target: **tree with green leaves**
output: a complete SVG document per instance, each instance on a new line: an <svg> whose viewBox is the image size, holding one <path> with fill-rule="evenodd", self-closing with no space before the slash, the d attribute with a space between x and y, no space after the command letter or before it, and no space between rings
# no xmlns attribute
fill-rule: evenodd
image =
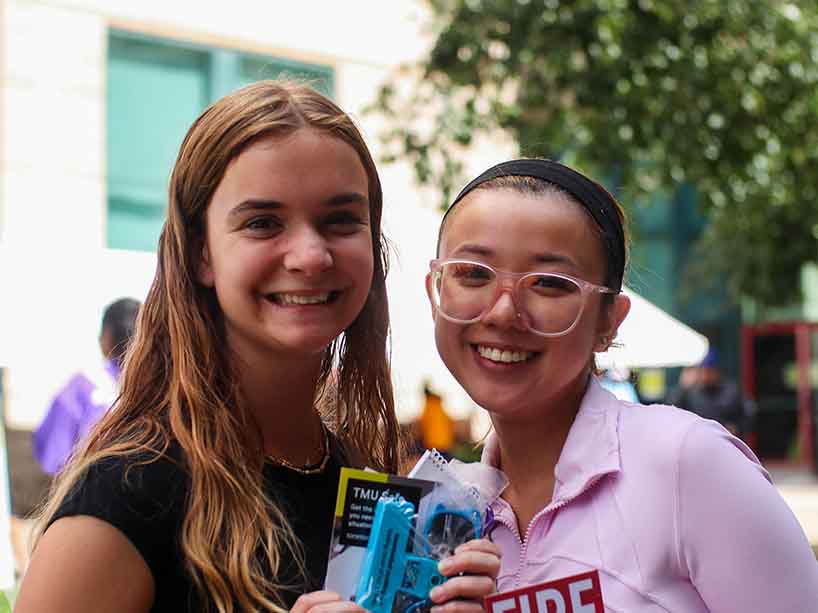
<svg viewBox="0 0 818 613"><path fill-rule="evenodd" d="M475 137L502 129L518 143L521 155L560 158L606 180L627 207L660 189L671 192L684 184L693 185L708 223L703 238L709 262L724 273L733 292L772 306L798 299L801 266L818 259L818 4L811 0L429 0L437 38L422 66L406 67L381 88L375 107L390 120L384 136L387 160L399 157L413 161L419 183L439 186L445 202L462 182L462 161Z"/></svg>

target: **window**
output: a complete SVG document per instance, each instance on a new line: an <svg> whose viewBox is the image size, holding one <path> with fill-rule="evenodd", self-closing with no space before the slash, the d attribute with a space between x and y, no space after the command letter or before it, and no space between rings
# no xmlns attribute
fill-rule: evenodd
<svg viewBox="0 0 818 613"><path fill-rule="evenodd" d="M255 81L285 75L309 79L320 92L332 96L334 86L332 69L222 49L208 48L167 40L153 39L114 30L109 34L107 100L107 189L108 197L107 244L110 248L155 251L166 213L168 180L180 145L189 126L208 104L232 90Z"/></svg>

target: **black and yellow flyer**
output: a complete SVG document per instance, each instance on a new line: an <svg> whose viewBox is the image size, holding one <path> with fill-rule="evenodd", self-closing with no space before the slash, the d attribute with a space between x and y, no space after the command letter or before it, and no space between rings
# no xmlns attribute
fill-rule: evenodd
<svg viewBox="0 0 818 613"><path fill-rule="evenodd" d="M324 588L339 593L344 599L352 600L355 595L374 517L376 503L383 494L399 494L414 505L415 509L420 512L424 507L424 499L439 485L435 482L343 467L341 472L333 526L327 574Z"/></svg>

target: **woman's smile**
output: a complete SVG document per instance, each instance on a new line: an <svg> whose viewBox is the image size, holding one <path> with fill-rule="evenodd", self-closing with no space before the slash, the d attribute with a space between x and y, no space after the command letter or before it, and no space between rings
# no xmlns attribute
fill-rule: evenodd
<svg viewBox="0 0 818 613"><path fill-rule="evenodd" d="M494 364L504 364L509 365L518 364L522 364L535 358L540 353L519 348L489 344L476 343L471 346L480 358Z"/></svg>
<svg viewBox="0 0 818 613"><path fill-rule="evenodd" d="M277 292L266 294L265 298L269 301L278 306L285 307L321 306L333 304L341 295L341 290L328 290L330 291L308 292Z"/></svg>

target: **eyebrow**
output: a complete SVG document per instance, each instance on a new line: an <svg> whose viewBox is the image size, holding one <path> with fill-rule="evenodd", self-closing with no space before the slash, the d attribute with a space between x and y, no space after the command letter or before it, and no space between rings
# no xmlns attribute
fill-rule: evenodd
<svg viewBox="0 0 818 613"><path fill-rule="evenodd" d="M279 201L268 199L251 198L243 201L238 204L229 212L228 217L233 218L239 216L248 211L274 210L285 208L286 205ZM335 195L324 201L324 205L330 207L338 207L351 204L368 205L368 197L362 193L356 192L344 192Z"/></svg>
<svg viewBox="0 0 818 613"><path fill-rule="evenodd" d="M466 243L459 246L451 255L469 254L478 256L489 257L493 255L494 251L488 247L473 243Z"/></svg>
<svg viewBox="0 0 818 613"><path fill-rule="evenodd" d="M357 204L368 205L368 199L367 195L357 192L345 192L333 196L323 203L328 206L341 206L349 204Z"/></svg>
<svg viewBox="0 0 818 613"><path fill-rule="evenodd" d="M283 207L282 203L274 200L254 199L248 199L241 202L229 211L228 216L231 218L239 216L247 211L264 210L275 210Z"/></svg>
<svg viewBox="0 0 818 613"><path fill-rule="evenodd" d="M466 243L459 246L451 255L474 255L489 258L495 255L495 251L489 247L480 244L472 243ZM550 252L541 252L533 255L532 260L541 264L566 264L572 267L576 268L577 264L574 260L568 257Z"/></svg>
<svg viewBox="0 0 818 613"><path fill-rule="evenodd" d="M575 261L569 257L548 252L535 254L534 258L535 262L549 264L558 263L567 264L576 268L577 265Z"/></svg>

